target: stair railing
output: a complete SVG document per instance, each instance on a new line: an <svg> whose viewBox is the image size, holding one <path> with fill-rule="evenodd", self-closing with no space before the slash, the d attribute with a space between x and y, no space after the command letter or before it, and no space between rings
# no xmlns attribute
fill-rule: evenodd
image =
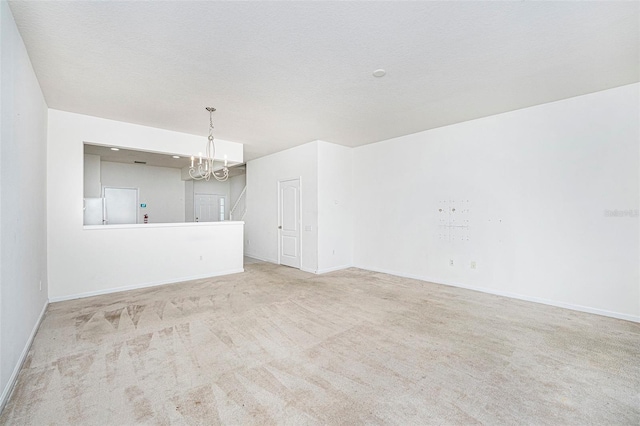
<svg viewBox="0 0 640 426"><path fill-rule="evenodd" d="M247 187L246 184L230 211L229 216L230 220L234 220L233 217L234 213L238 206L241 200L245 199L246 194ZM240 220L243 220L246 213L246 205L245 206L245 208L244 208L240 217ZM246 199L245 201L245 205L246 203Z"/></svg>

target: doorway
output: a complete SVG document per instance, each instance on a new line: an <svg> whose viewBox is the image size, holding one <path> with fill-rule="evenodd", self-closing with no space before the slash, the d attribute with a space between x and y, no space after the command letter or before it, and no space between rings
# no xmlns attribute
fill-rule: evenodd
<svg viewBox="0 0 640 426"><path fill-rule="evenodd" d="M224 221L226 212L226 199L225 195L217 194L212 194L196 193L194 197L194 216L195 222L203 222Z"/></svg>
<svg viewBox="0 0 640 426"><path fill-rule="evenodd" d="M300 249L300 227L301 223L300 214L300 178L293 179L284 180L278 181L279 206L279 221L278 230L279 252L279 263L288 266L300 269L301 260Z"/></svg>

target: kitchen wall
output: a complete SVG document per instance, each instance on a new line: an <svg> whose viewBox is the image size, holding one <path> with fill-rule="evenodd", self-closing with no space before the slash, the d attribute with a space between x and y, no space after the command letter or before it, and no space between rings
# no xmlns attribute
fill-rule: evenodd
<svg viewBox="0 0 640 426"><path fill-rule="evenodd" d="M101 172L101 182L103 187L119 187L138 188L138 223L143 223L143 216L147 214L149 223L185 223L185 183L181 178L181 172L179 168L160 167L136 164L131 164L103 161L100 168ZM140 204L147 204L143 209Z"/></svg>
<svg viewBox="0 0 640 426"><path fill-rule="evenodd" d="M87 228L83 226L83 159L85 142L101 145L116 145L123 148L188 156L203 149L207 136L197 136L50 109L48 119L47 198L49 296L51 300L59 300L132 288L237 272L242 271L242 249L243 233L242 224L175 224L164 226L156 225L113 228ZM229 161L242 162L242 144L217 140L217 154L228 156Z"/></svg>

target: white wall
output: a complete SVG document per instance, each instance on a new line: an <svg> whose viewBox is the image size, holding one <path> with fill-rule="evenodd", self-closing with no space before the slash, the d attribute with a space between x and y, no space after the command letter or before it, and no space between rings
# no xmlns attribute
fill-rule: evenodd
<svg viewBox="0 0 640 426"><path fill-rule="evenodd" d="M354 149L355 239L354 263L358 267L420 278L435 282L469 287L636 320L640 319L638 213L639 201L640 85L636 84L431 130ZM451 203L457 207L458 226L468 223L470 229L442 227L440 208ZM632 216L607 217L605 211L631 211ZM454 230L455 241L443 238ZM471 269L471 261L476 261L477 269Z"/></svg>
<svg viewBox="0 0 640 426"><path fill-rule="evenodd" d="M195 206L194 205L194 180L189 180L185 182L185 222L195 222L194 217L195 219L194 210Z"/></svg>
<svg viewBox="0 0 640 426"><path fill-rule="evenodd" d="M246 200L247 212L246 217L245 252L247 256L278 263L278 180L301 177L301 269L312 273L321 273L344 268L351 266L353 261L352 160L352 149L322 141L316 141L248 162L246 178L247 190Z"/></svg>
<svg viewBox="0 0 640 426"><path fill-rule="evenodd" d="M278 263L278 200L278 180L301 177L301 270L316 272L318 268L318 239L317 235L318 215L318 184L317 180L318 142L311 142L306 144L254 160L247 163L247 213L245 217L245 252L247 256Z"/></svg>
<svg viewBox="0 0 640 426"><path fill-rule="evenodd" d="M195 224L175 224L112 226L111 230L101 226L84 229L79 239L68 238L69 244L80 241L82 245L82 253L70 246L62 253L72 258L66 265L73 270L64 276L56 270L56 281L51 278L50 295L51 302L99 294L240 272L243 272L243 222L213 222ZM50 252L50 264L61 264L59 257ZM64 277L67 281L57 282Z"/></svg>
<svg viewBox="0 0 640 426"><path fill-rule="evenodd" d="M0 411L4 404L47 302L46 223L46 168L47 107L22 40L19 34L7 3L3 0L0 4L0 174L0 387Z"/></svg>
<svg viewBox="0 0 640 426"><path fill-rule="evenodd" d="M347 147L321 141L318 141L318 273L347 268L353 264L353 218L352 201L353 197L352 186L352 149Z"/></svg>
<svg viewBox="0 0 640 426"><path fill-rule="evenodd" d="M196 277L242 271L242 224L230 224L228 228L203 224L186 226L110 229L102 230L84 229L82 208L83 188L83 142L104 145L116 145L126 148L183 155L189 155L202 150L207 137L185 134L49 109L47 165L47 197L49 297L53 300L163 282L179 281ZM217 140L217 148L221 155L227 154L230 161L242 162L242 145Z"/></svg>
<svg viewBox="0 0 640 426"><path fill-rule="evenodd" d="M102 187L123 187L138 188L139 204L146 204L146 208L138 207L138 223L143 223L143 216L147 214L149 223L180 223L185 222L185 183L181 178L181 170L177 168L151 166L102 161L100 166Z"/></svg>
<svg viewBox="0 0 640 426"><path fill-rule="evenodd" d="M102 197L101 176L101 159L99 155L88 154L84 154L84 198L98 198Z"/></svg>

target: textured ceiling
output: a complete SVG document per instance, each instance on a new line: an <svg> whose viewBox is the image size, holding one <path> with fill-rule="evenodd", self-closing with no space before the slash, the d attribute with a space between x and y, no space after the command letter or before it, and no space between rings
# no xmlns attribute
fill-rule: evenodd
<svg viewBox="0 0 640 426"><path fill-rule="evenodd" d="M209 122L204 106L215 106L215 135L219 138L245 144L245 160L318 139L350 146L356 146L463 121L640 81L639 36L639 2L208 2L183 1L145 2L91 1L85 2L11 2L10 6L24 40L49 107L62 110L206 136ZM384 78L374 78L371 73L379 67L388 70Z"/></svg>

